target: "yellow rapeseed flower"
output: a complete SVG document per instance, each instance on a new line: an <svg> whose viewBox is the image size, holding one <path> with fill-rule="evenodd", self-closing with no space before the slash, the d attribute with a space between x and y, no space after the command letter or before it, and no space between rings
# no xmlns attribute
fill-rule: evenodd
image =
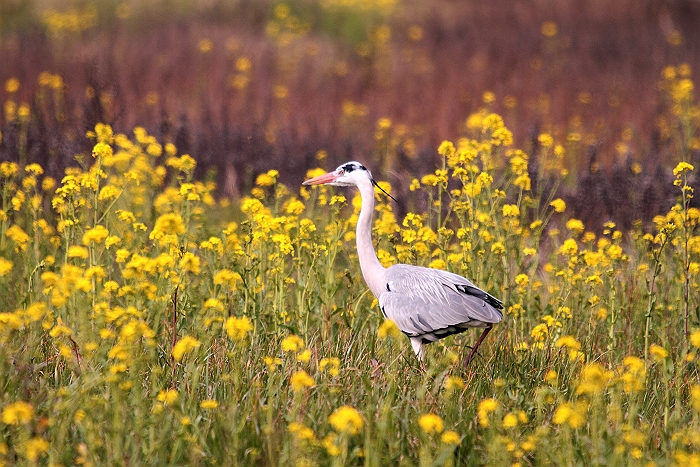
<svg viewBox="0 0 700 467"><path fill-rule="evenodd" d="M67 256L70 258L81 258L85 259L88 258L89 254L88 250L85 248L81 246L75 245L68 247Z"/></svg>
<svg viewBox="0 0 700 467"><path fill-rule="evenodd" d="M216 409L219 405L217 401L215 400L207 399L209 400L204 400L200 403L200 407L203 409L207 409L208 410L212 409Z"/></svg>
<svg viewBox="0 0 700 467"><path fill-rule="evenodd" d="M87 230L83 236L82 241L84 245L88 245L93 242L99 244L109 235L109 231L105 227L101 225L96 225L96 226Z"/></svg>
<svg viewBox="0 0 700 467"><path fill-rule="evenodd" d="M226 285L232 289L235 290L238 283L242 282L242 278L239 273L232 271L228 269L222 269L215 274L213 280L214 284L219 285Z"/></svg>
<svg viewBox="0 0 700 467"><path fill-rule="evenodd" d="M0 257L0 277L7 275L12 270L14 266L13 262L3 257Z"/></svg>
<svg viewBox="0 0 700 467"><path fill-rule="evenodd" d="M190 252L186 252L181 259L179 263L180 268L186 272L190 272L194 274L200 274L200 258Z"/></svg>
<svg viewBox="0 0 700 467"><path fill-rule="evenodd" d="M695 411L700 412L700 385L693 385L690 390L690 399L691 405Z"/></svg>
<svg viewBox="0 0 700 467"><path fill-rule="evenodd" d="M449 376L445 379L444 386L445 390L450 391L456 390L460 390L464 388L464 381L460 377L454 376Z"/></svg>
<svg viewBox="0 0 700 467"><path fill-rule="evenodd" d="M643 390L645 388L646 376L646 366L643 360L634 356L628 356L623 359L623 366L625 369L622 373L619 378L623 385L623 390L628 393L638 392Z"/></svg>
<svg viewBox="0 0 700 467"><path fill-rule="evenodd" d="M575 256L578 252L578 246L576 240L570 238L566 239L559 249L559 254L564 255Z"/></svg>
<svg viewBox="0 0 700 467"><path fill-rule="evenodd" d="M290 380L290 384L294 392L298 392L303 390L314 386L314 380L308 373L302 370L296 372L291 376Z"/></svg>
<svg viewBox="0 0 700 467"><path fill-rule="evenodd" d="M518 418L515 414L511 413L509 413L504 416L502 424L504 428L508 429L509 428L513 428L517 426L518 424Z"/></svg>
<svg viewBox="0 0 700 467"><path fill-rule="evenodd" d="M460 443L461 439L461 438L456 432L449 430L447 431L446 431L442 434L441 439L442 443L450 445L456 445Z"/></svg>
<svg viewBox="0 0 700 467"><path fill-rule="evenodd" d="M479 402L477 409L477 414L480 426L485 427L489 426L489 414L496 411L499 407L499 403L496 399L492 398L488 398L483 400Z"/></svg>
<svg viewBox="0 0 700 467"><path fill-rule="evenodd" d="M246 337L249 332L253 330L253 326L249 318L244 316L240 318L235 317L231 315L226 321L224 326L228 335L233 339L237 341L241 341Z"/></svg>
<svg viewBox="0 0 700 467"><path fill-rule="evenodd" d="M149 239L158 239L165 235L182 235L185 231L184 219L177 213L168 213L160 216L156 221L153 230L149 235Z"/></svg>
<svg viewBox="0 0 700 467"><path fill-rule="evenodd" d="M319 363L319 370L322 372L327 370L330 375L335 377L339 375L340 363L339 358L335 357L328 357L326 358L322 358Z"/></svg>
<svg viewBox="0 0 700 467"><path fill-rule="evenodd" d="M25 250L30 239L29 235L25 231L15 223L6 230L5 235L7 237L16 245L16 251L23 251Z"/></svg>
<svg viewBox="0 0 700 467"><path fill-rule="evenodd" d="M364 428L364 420L358 411L354 408L350 406L342 406L337 409L329 416L328 421L338 433L346 433L352 435L358 434Z"/></svg>
<svg viewBox="0 0 700 467"><path fill-rule="evenodd" d="M669 353L665 348L655 344L652 344L649 348L649 352L654 361L660 362L663 361L668 357Z"/></svg>
<svg viewBox="0 0 700 467"><path fill-rule="evenodd" d="M175 345L172 351L173 358L177 361L181 361L185 354L199 347L201 344L198 340L190 336L183 336Z"/></svg>
<svg viewBox="0 0 700 467"><path fill-rule="evenodd" d="M578 385L576 390L576 394L585 394L592 395L602 392L607 386L613 375L612 371L605 370L599 363L592 363L583 369L580 376Z"/></svg>
<svg viewBox="0 0 700 467"><path fill-rule="evenodd" d="M565 211L566 209L566 203L560 198L558 198L554 200L549 204L554 208L555 211L560 213Z"/></svg>
<svg viewBox="0 0 700 467"><path fill-rule="evenodd" d="M398 338L401 336L401 332L393 321L389 319L385 319L378 329L377 334L379 338L384 339L388 337L394 338Z"/></svg>
<svg viewBox="0 0 700 467"><path fill-rule="evenodd" d="M679 162L675 168L673 170L673 175L677 177L687 171L692 171L694 170L694 166L686 162Z"/></svg>
<svg viewBox="0 0 700 467"><path fill-rule="evenodd" d="M178 391L174 389L170 389L166 390L160 390L157 396L157 400L161 402L167 406L171 405L177 400L178 396Z"/></svg>
<svg viewBox="0 0 700 467"><path fill-rule="evenodd" d="M580 350L581 345L572 335L566 335L561 337L555 342L555 346L560 348L563 347L574 350Z"/></svg>
<svg viewBox="0 0 700 467"><path fill-rule="evenodd" d="M288 427L288 431L294 435L296 439L303 441L312 441L316 440L314 431L310 428L298 422L291 422Z"/></svg>
<svg viewBox="0 0 700 467"><path fill-rule="evenodd" d="M435 414L425 414L420 417L418 421L419 425L424 432L431 435L441 433L444 429L444 423L441 417Z"/></svg>
<svg viewBox="0 0 700 467"><path fill-rule="evenodd" d="M585 228L583 222L577 219L572 218L566 222L566 228L571 231L577 234L580 234L584 229Z"/></svg>
<svg viewBox="0 0 700 467"><path fill-rule="evenodd" d="M304 349L305 347L304 341L298 336L294 335L290 335L283 339L281 345L283 352L296 352Z"/></svg>
<svg viewBox="0 0 700 467"><path fill-rule="evenodd" d="M20 89L20 81L16 78L12 78L8 79L5 83L5 90L8 94L12 94L16 92Z"/></svg>
<svg viewBox="0 0 700 467"><path fill-rule="evenodd" d="M1 416L3 423L10 425L17 425L29 423L33 417L34 411L32 404L22 401L17 401L9 404L2 410L2 414Z"/></svg>
<svg viewBox="0 0 700 467"><path fill-rule="evenodd" d="M502 242L496 242L492 244L491 248L491 252L497 255L501 255L505 253L505 247Z"/></svg>
<svg viewBox="0 0 700 467"><path fill-rule="evenodd" d="M584 425L586 421L587 404L583 402L578 402L574 404L566 403L561 404L556 410L553 416L552 421L554 424L561 425L565 423L574 429L578 428Z"/></svg>
<svg viewBox="0 0 700 467"><path fill-rule="evenodd" d="M24 456L31 462L36 462L42 454L44 454L48 451L49 447L49 442L43 438L37 437L33 437L25 442L23 446L24 450Z"/></svg>
<svg viewBox="0 0 700 467"><path fill-rule="evenodd" d="M695 347L699 349L700 349L700 328L696 329L694 329L691 333L689 337L690 343Z"/></svg>
<svg viewBox="0 0 700 467"><path fill-rule="evenodd" d="M520 211L517 205L511 204L505 204L502 208L502 213L504 217L517 217L520 215Z"/></svg>

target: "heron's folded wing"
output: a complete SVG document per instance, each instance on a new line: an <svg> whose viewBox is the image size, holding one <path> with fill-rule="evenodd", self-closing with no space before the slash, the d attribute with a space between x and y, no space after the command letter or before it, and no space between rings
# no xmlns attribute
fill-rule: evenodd
<svg viewBox="0 0 700 467"><path fill-rule="evenodd" d="M499 322L502 318L502 314L497 307L502 307L502 303L461 276L444 271L426 268L403 265L396 265L387 269L387 292L381 295L379 303L385 316L394 321L401 330L410 335L419 335L456 326L466 327Z"/></svg>

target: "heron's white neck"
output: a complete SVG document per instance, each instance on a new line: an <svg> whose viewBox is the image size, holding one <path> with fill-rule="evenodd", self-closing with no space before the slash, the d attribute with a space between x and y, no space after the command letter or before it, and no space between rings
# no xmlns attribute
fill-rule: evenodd
<svg viewBox="0 0 700 467"><path fill-rule="evenodd" d="M362 200L362 205L357 224L356 237L357 250L361 269L365 281L372 292L378 298L385 290L384 279L385 269L379 261L373 247L372 238L372 220L374 209L375 200L374 193L374 188L370 180L364 181L358 185Z"/></svg>

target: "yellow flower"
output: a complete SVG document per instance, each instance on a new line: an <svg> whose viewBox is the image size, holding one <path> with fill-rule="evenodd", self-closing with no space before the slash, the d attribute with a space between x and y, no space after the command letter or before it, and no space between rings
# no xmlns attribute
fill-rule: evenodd
<svg viewBox="0 0 700 467"><path fill-rule="evenodd" d="M87 230L83 236L82 241L85 246L93 242L98 244L102 242L109 235L109 231L102 225L98 225L88 230Z"/></svg>
<svg viewBox="0 0 700 467"><path fill-rule="evenodd" d="M299 392L306 388L314 387L314 379L307 373L303 370L295 372L290 379L290 384L294 392Z"/></svg>
<svg viewBox="0 0 700 467"><path fill-rule="evenodd" d="M305 350L301 352L299 352L296 356L296 360L299 362L303 362L305 363L310 361L311 355L311 351L308 349Z"/></svg>
<svg viewBox="0 0 700 467"><path fill-rule="evenodd" d="M652 357L655 361L660 362L664 360L668 357L669 353L665 348L655 344L652 344L649 348L649 352Z"/></svg>
<svg viewBox="0 0 700 467"><path fill-rule="evenodd" d="M518 418L515 414L511 413L509 413L504 416L503 421L502 423L504 428L513 428L517 426L518 424Z"/></svg>
<svg viewBox="0 0 700 467"><path fill-rule="evenodd" d="M424 414L419 418L418 423L422 430L428 434L438 434L442 432L444 428L444 423L441 417L437 415L433 414Z"/></svg>
<svg viewBox="0 0 700 467"><path fill-rule="evenodd" d="M553 137L549 134L545 133L538 135L538 140L540 144L544 147L548 148L553 146L554 142Z"/></svg>
<svg viewBox="0 0 700 467"><path fill-rule="evenodd" d="M646 374L646 367L644 361L637 357L632 356L628 356L623 359L623 366L625 367L625 371L620 376L620 380L623 384L623 390L628 393L643 391L645 386Z"/></svg>
<svg viewBox="0 0 700 467"><path fill-rule="evenodd" d="M566 224L566 228L571 231L575 233L581 233L584 229L585 228L583 222L577 219L573 219L568 220Z"/></svg>
<svg viewBox="0 0 700 467"><path fill-rule="evenodd" d="M177 342L174 347L172 353L173 358L177 361L181 361L185 354L199 347L201 344L198 340L190 336L185 336Z"/></svg>
<svg viewBox="0 0 700 467"><path fill-rule="evenodd" d="M488 398L490 399L485 399L479 402L477 409L477 414L479 421L479 425L483 427L489 426L489 414L496 411L498 409L499 405L498 401L493 398Z"/></svg>
<svg viewBox="0 0 700 467"><path fill-rule="evenodd" d="M12 261L8 260L3 257L0 257L0 277L7 275L12 270L14 265Z"/></svg>
<svg viewBox="0 0 700 467"><path fill-rule="evenodd" d="M16 78L12 77L14 78L9 78L5 83L5 90L8 94L12 94L18 91L20 87L20 81Z"/></svg>
<svg viewBox="0 0 700 467"><path fill-rule="evenodd" d="M315 440L315 436L314 431L310 428L300 423L296 422L291 422L288 427L288 431L294 435L296 439L303 441L311 441Z"/></svg>
<svg viewBox="0 0 700 467"><path fill-rule="evenodd" d="M566 423L572 428L576 429L584 425L586 420L587 404L583 402L578 402L574 404L568 403L564 403L557 407L552 419L552 423L559 425Z"/></svg>
<svg viewBox="0 0 700 467"><path fill-rule="evenodd" d="M700 328L693 330L690 335L690 341L693 346L699 349L700 349Z"/></svg>
<svg viewBox="0 0 700 467"><path fill-rule="evenodd" d="M95 158L102 158L102 159L110 157L113 155L112 147L105 143L99 142L93 147L92 156Z"/></svg>
<svg viewBox="0 0 700 467"><path fill-rule="evenodd" d="M394 322L389 319L385 319L378 329L377 334L379 338L384 339L388 337L395 338L393 339L401 337L401 332Z"/></svg>
<svg viewBox="0 0 700 467"><path fill-rule="evenodd" d="M262 187L271 186L275 184L280 172L276 170L271 170L266 173L260 174L256 179L256 185Z"/></svg>
<svg viewBox="0 0 700 467"><path fill-rule="evenodd" d="M505 204L502 208L502 213L504 217L517 217L520 215L520 211L517 205L511 204Z"/></svg>
<svg viewBox="0 0 700 467"><path fill-rule="evenodd" d="M555 346L559 348L564 347L574 350L580 350L581 345L574 337L569 335L566 335L561 337L555 342Z"/></svg>
<svg viewBox="0 0 700 467"><path fill-rule="evenodd" d="M335 443L338 435L332 434L325 437L322 444L326 450L329 455L334 457L340 455L341 451Z"/></svg>
<svg viewBox="0 0 700 467"><path fill-rule="evenodd" d="M209 399L205 400L200 403L200 407L203 409L216 409L219 405L217 401Z"/></svg>
<svg viewBox="0 0 700 467"><path fill-rule="evenodd" d="M576 390L576 394L588 394L590 395L602 392L607 386L613 375L610 371L606 370L600 365L596 363L593 363L582 370L578 385Z"/></svg>
<svg viewBox="0 0 700 467"><path fill-rule="evenodd" d="M226 285L235 290L237 283L243 281L239 273L232 271L228 269L223 269L215 274L213 280L214 284L219 285Z"/></svg>
<svg viewBox="0 0 700 467"><path fill-rule="evenodd" d="M182 217L177 213L168 213L160 216L156 221L153 230L149 235L149 239L159 239L165 235L182 235L185 231L185 226Z"/></svg>
<svg viewBox="0 0 700 467"><path fill-rule="evenodd" d="M691 400L691 404L692 406L695 411L700 412L700 385L693 385L690 391Z"/></svg>
<svg viewBox="0 0 700 467"><path fill-rule="evenodd" d="M322 358L319 363L319 370L322 372L328 369L328 373L332 376L338 376L339 374L340 362L339 358L335 357L331 357L329 358Z"/></svg>
<svg viewBox="0 0 700 467"><path fill-rule="evenodd" d="M454 376L448 376L444 383L445 390L449 391L456 390L460 390L464 388L464 381L460 377Z"/></svg>
<svg viewBox="0 0 700 467"><path fill-rule="evenodd" d="M24 445L24 454L27 459L31 462L36 462L41 455L46 453L49 449L49 445L48 441L42 438L38 437L33 437L27 441Z"/></svg>
<svg viewBox="0 0 700 467"><path fill-rule="evenodd" d="M227 319L224 326L228 335L233 339L237 341L241 341L247 336L248 332L253 330L252 324L249 318L244 316L244 317L239 318L231 316Z"/></svg>
<svg viewBox="0 0 700 467"><path fill-rule="evenodd" d="M17 425L29 423L33 417L34 411L32 404L22 401L18 401L7 405L3 410L1 416L3 423L10 425Z"/></svg>
<svg viewBox="0 0 700 467"><path fill-rule="evenodd" d="M622 248L618 245L610 245L607 250L607 254L609 258L614 260L619 259L622 257Z"/></svg>
<svg viewBox="0 0 700 467"><path fill-rule="evenodd" d="M15 224L11 225L5 233L6 237L7 237L15 243L17 251L23 251L25 250L30 238L29 236L22 228Z"/></svg>
<svg viewBox="0 0 700 467"><path fill-rule="evenodd" d="M298 336L294 335L289 335L282 341L281 345L283 352L296 352L304 349L305 347L304 341Z"/></svg>
<svg viewBox="0 0 700 467"><path fill-rule="evenodd" d="M179 265L182 270L186 272L190 272L194 274L199 274L200 270L200 258L190 252L186 252L180 260Z"/></svg>
<svg viewBox="0 0 700 467"><path fill-rule="evenodd" d="M555 211L560 213L565 211L566 207L566 203L560 198L558 198L554 200L549 204L554 208Z"/></svg>
<svg viewBox="0 0 700 467"><path fill-rule="evenodd" d="M491 252L497 255L500 255L505 253L505 246L500 242L495 242L491 247Z"/></svg>
<svg viewBox="0 0 700 467"><path fill-rule="evenodd" d="M82 246L74 245L70 247L69 247L67 252L67 256L70 258L81 258L85 259L88 258L89 254L88 250Z"/></svg>
<svg viewBox="0 0 700 467"><path fill-rule="evenodd" d="M337 409L329 416L328 421L338 433L345 433L353 435L357 434L364 428L364 420L358 411L354 408L350 406L342 406Z"/></svg>
<svg viewBox="0 0 700 467"><path fill-rule="evenodd" d="M675 168L673 170L673 175L677 177L681 174L687 171L692 171L694 170L694 166L686 162L679 162Z"/></svg>
<svg viewBox="0 0 700 467"><path fill-rule="evenodd" d="M177 400L178 396L178 391L174 389L169 389L167 390L161 390L157 396L157 400L164 403L164 405L171 405Z"/></svg>
<svg viewBox="0 0 700 467"><path fill-rule="evenodd" d="M450 445L456 445L460 443L461 439L461 438L456 432L452 431L446 431L442 434L441 439L442 443Z"/></svg>
<svg viewBox="0 0 700 467"><path fill-rule="evenodd" d="M566 239L559 249L559 254L564 255L575 256L578 252L578 246L576 240L570 238Z"/></svg>
<svg viewBox="0 0 700 467"><path fill-rule="evenodd" d="M529 276L525 274L518 274L515 279L515 283L520 287L526 287L529 283Z"/></svg>

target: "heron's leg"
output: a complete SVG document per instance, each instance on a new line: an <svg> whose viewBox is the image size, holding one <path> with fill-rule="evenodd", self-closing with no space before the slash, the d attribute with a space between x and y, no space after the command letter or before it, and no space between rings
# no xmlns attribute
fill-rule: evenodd
<svg viewBox="0 0 700 467"><path fill-rule="evenodd" d="M466 359L464 363L465 368L466 367L482 342L490 331L492 327L493 326L489 324L484 330L477 342Z"/></svg>

